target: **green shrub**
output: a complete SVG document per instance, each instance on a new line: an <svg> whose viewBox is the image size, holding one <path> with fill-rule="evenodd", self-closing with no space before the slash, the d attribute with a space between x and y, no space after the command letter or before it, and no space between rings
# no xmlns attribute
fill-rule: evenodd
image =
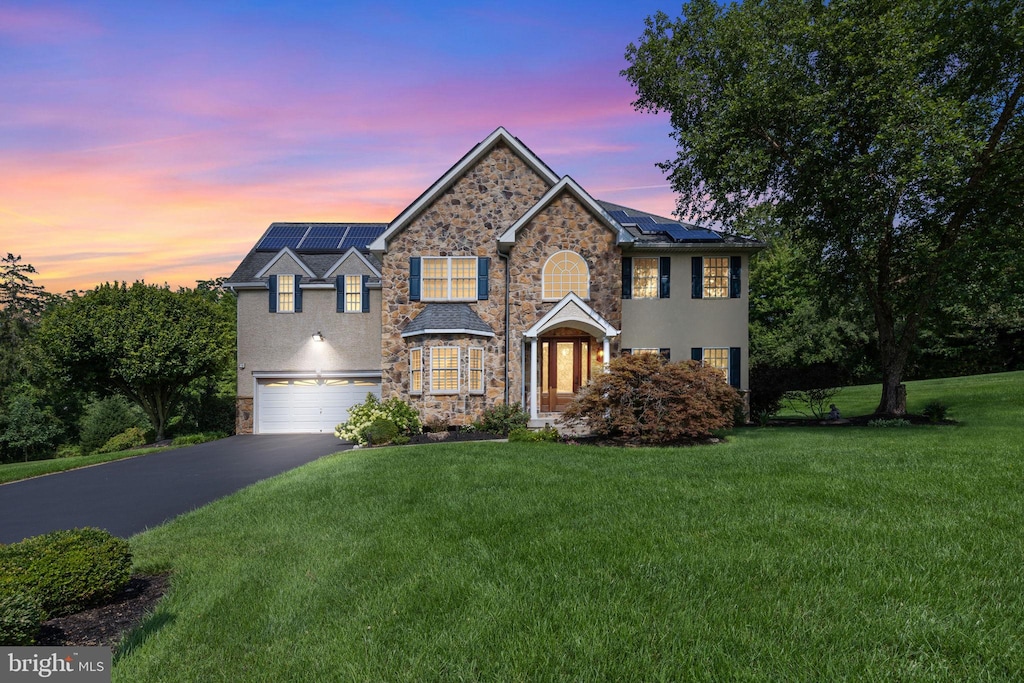
<svg viewBox="0 0 1024 683"><path fill-rule="evenodd" d="M216 432L208 432L186 435L175 437L172 441L172 446L181 446L194 445L225 438L227 438L227 433L214 431Z"/></svg>
<svg viewBox="0 0 1024 683"><path fill-rule="evenodd" d="M521 404L517 402L512 404L499 404L485 410L477 423L478 430L495 434L508 435L514 429L527 427L530 417L528 413L523 410Z"/></svg>
<svg viewBox="0 0 1024 683"><path fill-rule="evenodd" d="M55 456L57 458L64 458L79 457L83 455L83 450L81 446L72 444L65 444L58 447Z"/></svg>
<svg viewBox="0 0 1024 683"><path fill-rule="evenodd" d="M45 618L45 614L39 599L31 593L26 591L0 592L0 646L26 646L34 644L41 625Z"/></svg>
<svg viewBox="0 0 1024 683"><path fill-rule="evenodd" d="M560 435L556 428L550 426L546 426L542 429L538 430L532 430L522 427L511 430L508 435L509 442L557 442Z"/></svg>
<svg viewBox="0 0 1024 683"><path fill-rule="evenodd" d="M922 414L929 419L933 423L937 423L942 421L946 418L949 408L945 403L939 400L934 400L926 404Z"/></svg>
<svg viewBox="0 0 1024 683"><path fill-rule="evenodd" d="M607 371L594 377L576 397L563 414L563 419L570 424L584 424L597 436L650 444L685 442L706 439L716 430L729 428L733 425L735 405L741 400L738 393L725 380L720 370L691 361L667 362L658 354L638 354L624 356L611 360Z"/></svg>
<svg viewBox="0 0 1024 683"><path fill-rule="evenodd" d="M149 428L149 421L139 407L120 396L111 396L93 402L86 407L80 422L80 442L84 451L88 453L100 448L113 437L132 427Z"/></svg>
<svg viewBox="0 0 1024 683"><path fill-rule="evenodd" d="M899 418L888 419L878 418L880 419L875 419L868 422L868 427L881 428L902 428L911 426L911 423L907 420Z"/></svg>
<svg viewBox="0 0 1024 683"><path fill-rule="evenodd" d="M421 424L417 413L412 407L397 397L392 397L383 402L370 392L364 402L350 408L347 421L338 425L335 430L335 437L362 445L366 444L364 431L377 420L384 419L391 421L397 428L400 434L410 434L420 431Z"/></svg>
<svg viewBox="0 0 1024 683"><path fill-rule="evenodd" d="M363 438L368 445L384 445L393 442L399 435L398 427L391 420L382 418L376 420L363 430Z"/></svg>
<svg viewBox="0 0 1024 683"><path fill-rule="evenodd" d="M68 615L105 602L122 590L131 578L132 559L129 543L95 527L57 531L27 539L17 543L0 547L0 594L15 592L29 592L40 600L42 608L48 617Z"/></svg>
<svg viewBox="0 0 1024 683"><path fill-rule="evenodd" d="M139 427L131 427L123 432L110 438L106 443L94 452L101 454L118 452L140 447L147 443L147 436L145 431Z"/></svg>

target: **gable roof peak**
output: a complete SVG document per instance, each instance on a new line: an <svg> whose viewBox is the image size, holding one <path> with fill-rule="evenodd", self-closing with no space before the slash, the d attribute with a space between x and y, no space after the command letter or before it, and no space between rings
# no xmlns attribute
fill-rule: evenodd
<svg viewBox="0 0 1024 683"><path fill-rule="evenodd" d="M440 178L436 181L397 217L380 236L369 245L369 251L380 254L387 251L388 241L403 229L446 191L471 168L499 144L504 144L551 187L558 183L560 178L553 170L516 137L503 127L499 126L465 155Z"/></svg>

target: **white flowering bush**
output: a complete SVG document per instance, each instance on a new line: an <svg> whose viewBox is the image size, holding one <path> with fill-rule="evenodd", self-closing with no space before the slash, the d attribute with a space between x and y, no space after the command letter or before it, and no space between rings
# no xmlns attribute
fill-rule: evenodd
<svg viewBox="0 0 1024 683"><path fill-rule="evenodd" d="M340 439L363 445L367 443L365 432L368 427L378 420L388 420L397 426L400 434L410 434L419 432L421 425L417 412L405 402L395 397L382 401L370 392L363 403L352 407L349 411L349 420L336 426L335 436Z"/></svg>

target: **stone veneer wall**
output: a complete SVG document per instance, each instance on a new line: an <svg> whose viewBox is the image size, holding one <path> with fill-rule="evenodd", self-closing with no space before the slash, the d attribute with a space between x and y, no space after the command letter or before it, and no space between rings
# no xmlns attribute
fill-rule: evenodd
<svg viewBox="0 0 1024 683"><path fill-rule="evenodd" d="M589 306L617 329L621 329L621 250L616 244L616 234L603 225L572 195L567 191L555 199L520 231L510 255L510 332L512 340L509 360L511 395L513 401L518 400L523 390L523 333L549 312L556 302L542 302L542 271L544 264L551 255L564 250L574 251L585 260L590 272L590 296L584 299ZM610 352L614 358L619 350L619 341L616 337L611 343Z"/></svg>
<svg viewBox="0 0 1024 683"><path fill-rule="evenodd" d="M398 396L420 411L422 418L445 418L453 424L466 424L475 419L484 408L504 401L504 297L505 263L498 255L497 238L543 196L549 185L506 145L498 144L390 241L383 258L382 355L382 394L384 398ZM425 302L410 302L408 283L409 258L413 256L469 256L490 257L489 299L470 304L479 317L493 329L496 337L438 335L401 339L401 331L425 306ZM436 345L458 345L462 350L462 392L457 396L433 396L426 392L421 396L409 395L408 350L416 346L428 347ZM466 383L465 349L471 346L484 347L485 395L470 397ZM429 352L423 353L425 388L429 388ZM511 394L511 401L518 401L518 394Z"/></svg>
<svg viewBox="0 0 1024 683"><path fill-rule="evenodd" d="M252 434L254 430L253 420L254 416L253 397L236 397L236 417L235 434Z"/></svg>

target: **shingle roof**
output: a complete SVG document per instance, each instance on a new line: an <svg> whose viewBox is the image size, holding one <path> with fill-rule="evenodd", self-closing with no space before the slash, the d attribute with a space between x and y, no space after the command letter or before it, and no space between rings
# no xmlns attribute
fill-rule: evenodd
<svg viewBox="0 0 1024 683"><path fill-rule="evenodd" d="M685 248L699 245L702 249L713 248L719 249L724 248L761 248L765 245L757 240L732 234L714 231L721 241L709 242L702 240L691 242L674 240L666 234L645 232L638 225L624 224L623 228L635 238L630 246L634 249L641 248ZM708 229L701 226L635 209L607 201L597 200L598 204L608 212L625 212L630 216L647 217L660 224L677 224L685 228L697 231L704 231Z"/></svg>
<svg viewBox="0 0 1024 683"><path fill-rule="evenodd" d="M492 328L479 317L467 303L428 303L415 319L410 321L402 332L402 337L407 337L425 334L449 334L453 333L474 334L482 336L495 336Z"/></svg>
<svg viewBox="0 0 1024 683"><path fill-rule="evenodd" d="M227 281L231 283L248 283L267 278L257 278L256 275L280 252L276 250L258 251L254 245ZM323 278L343 254L339 251L326 252L322 251L311 253L299 249L292 252L319 278ZM295 225L318 226L341 226L350 225L378 227L382 233L387 224L350 223L304 223ZM379 259L365 250L360 250L361 254L379 271L382 265ZM285 223L273 223L255 244L259 244L269 231L276 226L293 225Z"/></svg>

